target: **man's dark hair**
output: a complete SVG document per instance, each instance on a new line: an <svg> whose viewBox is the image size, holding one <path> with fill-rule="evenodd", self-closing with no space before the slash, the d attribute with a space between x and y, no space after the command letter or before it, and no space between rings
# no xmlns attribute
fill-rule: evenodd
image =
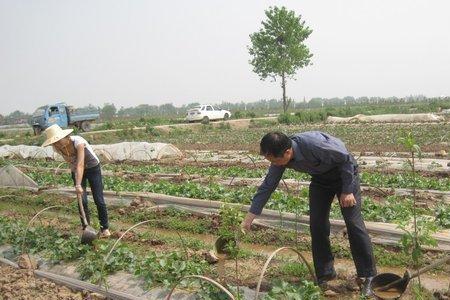
<svg viewBox="0 0 450 300"><path fill-rule="evenodd" d="M279 132L270 132L265 135L261 140L260 145L260 154L265 156L282 157L286 151L292 147L292 141L288 136L283 133Z"/></svg>

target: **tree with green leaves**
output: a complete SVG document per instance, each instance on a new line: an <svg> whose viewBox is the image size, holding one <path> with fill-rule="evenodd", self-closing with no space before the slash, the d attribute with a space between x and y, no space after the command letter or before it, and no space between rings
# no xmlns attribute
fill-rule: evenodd
<svg viewBox="0 0 450 300"><path fill-rule="evenodd" d="M101 118L104 120L111 120L115 117L117 110L114 104L112 103L105 103L103 107L100 112Z"/></svg>
<svg viewBox="0 0 450 300"><path fill-rule="evenodd" d="M303 43L313 31L306 26L300 15L297 16L294 11L290 11L283 7L270 7L265 13L267 19L262 22L262 28L258 31L250 35L251 44L248 48L249 52L252 57L250 63L253 67L253 71L259 75L261 80L265 80L269 77L276 81L277 77L281 78L281 85L283 92L283 109L286 114L290 102L286 96L286 80L293 77L298 69L308 66L311 62L312 55L307 46Z"/></svg>

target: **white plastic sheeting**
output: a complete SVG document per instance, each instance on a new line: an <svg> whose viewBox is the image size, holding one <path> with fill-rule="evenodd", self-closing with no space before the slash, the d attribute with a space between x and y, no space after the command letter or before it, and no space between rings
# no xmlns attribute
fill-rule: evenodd
<svg viewBox="0 0 450 300"><path fill-rule="evenodd" d="M115 144L95 145L92 146L95 152L101 160L112 161L139 161L158 160L166 158L182 158L183 156L182 152L177 148L171 144L161 143L133 142L123 142Z"/></svg>
<svg viewBox="0 0 450 300"><path fill-rule="evenodd" d="M329 116L327 119L327 123L400 123L431 122L435 122L446 121L443 117L435 114L429 113L423 113L419 114L394 114L374 115L368 116L361 114L356 115L352 117L342 118L344 117L337 117Z"/></svg>
<svg viewBox="0 0 450 300"><path fill-rule="evenodd" d="M30 146L26 145L19 145L15 146L5 145L0 147L0 158L21 158L26 159L30 158L43 159L49 158L52 159L57 159L59 155L55 153L51 147ZM61 160L63 158L59 157Z"/></svg>
<svg viewBox="0 0 450 300"><path fill-rule="evenodd" d="M109 162L118 161L143 161L158 160L168 158L178 159L183 157L182 152L177 148L171 144L161 143L133 142L122 142L124 143L92 145L92 147L100 160ZM25 159L29 158L36 159L50 159L64 161L60 155L53 151L52 147L41 148L43 147L23 145L13 146L6 145L0 147L0 157L5 158L21 158Z"/></svg>
<svg viewBox="0 0 450 300"><path fill-rule="evenodd" d="M25 174L21 171L12 165L8 165L0 168L0 187L28 188L34 190L38 190L38 184Z"/></svg>

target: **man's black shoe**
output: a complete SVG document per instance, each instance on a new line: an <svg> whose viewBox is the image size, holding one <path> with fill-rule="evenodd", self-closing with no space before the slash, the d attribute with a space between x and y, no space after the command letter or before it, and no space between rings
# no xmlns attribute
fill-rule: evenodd
<svg viewBox="0 0 450 300"><path fill-rule="evenodd" d="M318 279L318 286L323 290L325 290L327 287L327 282L333 280L337 278L337 275L335 271L332 272L332 273L325 275L319 278Z"/></svg>
<svg viewBox="0 0 450 300"><path fill-rule="evenodd" d="M372 297L373 295L372 288L371 290L370 285L372 281L373 277L365 277L367 278L362 278L362 283L360 287L361 291L361 295L367 298Z"/></svg>

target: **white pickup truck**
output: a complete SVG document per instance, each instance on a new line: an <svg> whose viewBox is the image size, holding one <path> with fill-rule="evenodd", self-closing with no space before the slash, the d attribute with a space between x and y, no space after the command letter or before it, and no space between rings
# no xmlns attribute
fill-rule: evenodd
<svg viewBox="0 0 450 300"><path fill-rule="evenodd" d="M189 110L188 111L185 119L189 122L200 121L207 124L211 120L226 120L230 118L231 112L221 109L216 106L210 105L200 105L202 106L197 106Z"/></svg>

